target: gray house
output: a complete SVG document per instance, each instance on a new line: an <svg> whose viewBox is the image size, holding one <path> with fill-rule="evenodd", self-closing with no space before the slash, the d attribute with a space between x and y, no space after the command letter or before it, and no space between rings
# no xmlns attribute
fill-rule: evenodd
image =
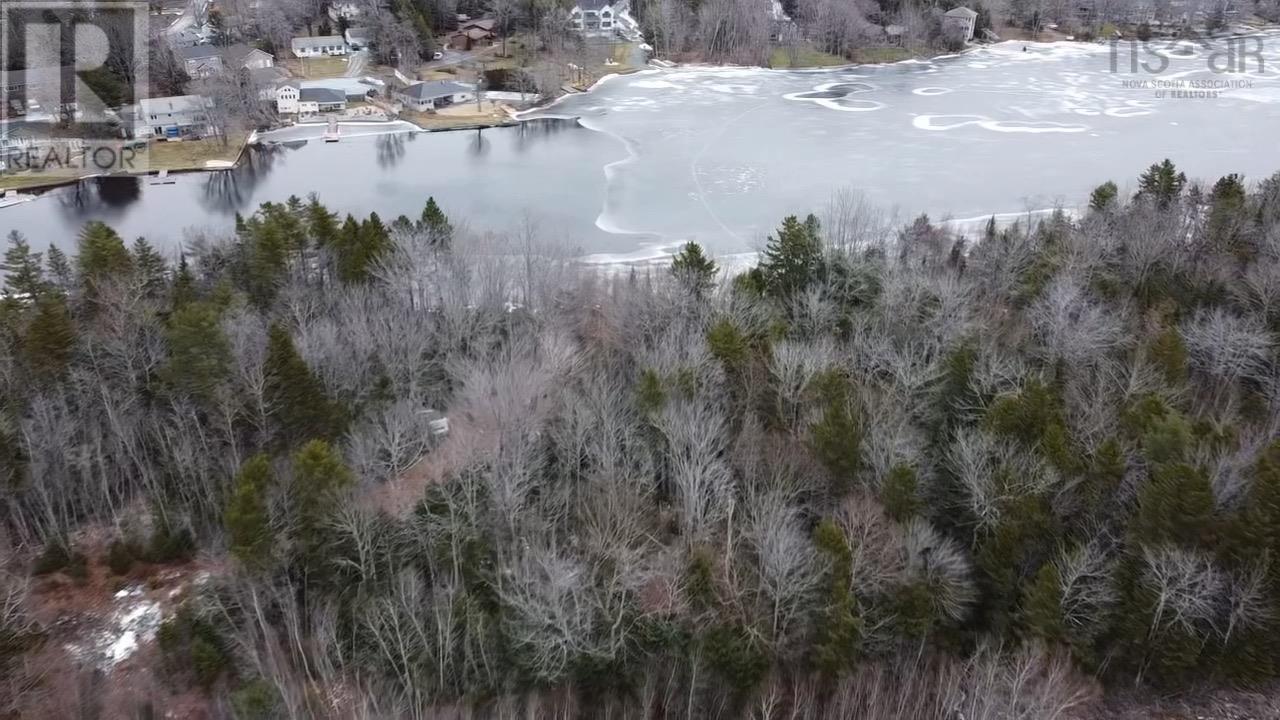
<svg viewBox="0 0 1280 720"><path fill-rule="evenodd" d="M184 65L188 75L195 79L207 78L226 69L238 70L242 69L253 70L274 67L275 57L264 51L241 44L224 47L209 45L198 45L176 48L175 51Z"/></svg>
<svg viewBox="0 0 1280 720"><path fill-rule="evenodd" d="M126 133L135 139L191 139L203 137L211 133L209 113L213 104L209 98L197 95L186 95L143 99L138 104L129 106L122 110Z"/></svg>
<svg viewBox="0 0 1280 720"><path fill-rule="evenodd" d="M416 83L394 93L396 99L409 109L421 112L438 109L452 104L466 102L476 98L475 89L471 86L447 80L438 80Z"/></svg>

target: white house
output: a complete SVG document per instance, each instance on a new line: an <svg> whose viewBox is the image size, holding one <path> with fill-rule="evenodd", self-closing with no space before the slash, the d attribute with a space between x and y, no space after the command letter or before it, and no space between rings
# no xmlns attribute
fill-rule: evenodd
<svg viewBox="0 0 1280 720"><path fill-rule="evenodd" d="M276 88L275 95L275 100L278 113L282 115L298 113L298 107L300 92L300 87L295 81L282 84Z"/></svg>
<svg viewBox="0 0 1280 720"><path fill-rule="evenodd" d="M405 108L421 112L438 109L457 103L461 103L476 99L475 89L471 86L447 80L437 80L416 83L394 93L397 100L403 104Z"/></svg>
<svg viewBox="0 0 1280 720"><path fill-rule="evenodd" d="M974 10L961 6L944 13L943 21L944 27L955 27L959 29L965 43L973 40L975 32L976 22L978 15Z"/></svg>
<svg viewBox="0 0 1280 720"><path fill-rule="evenodd" d="M127 130L132 137L139 139L182 139L202 137L210 133L209 113L213 103L209 98L197 95L186 95L143 99L136 105L128 106L123 113L127 119Z"/></svg>
<svg viewBox="0 0 1280 720"><path fill-rule="evenodd" d="M573 29L581 33L591 35L612 35L617 28L619 15L627 10L629 6L628 0L577 0L576 4L570 11L570 24Z"/></svg>
<svg viewBox="0 0 1280 720"><path fill-rule="evenodd" d="M340 36L332 36L300 37L292 39L291 46L294 55L299 58L307 58L331 56L342 56L348 54L349 48L345 40Z"/></svg>
<svg viewBox="0 0 1280 720"><path fill-rule="evenodd" d="M340 20L350 21L359 17L362 13L361 7L355 2L340 1L338 2L332 2L329 7L328 13L331 20L336 23Z"/></svg>

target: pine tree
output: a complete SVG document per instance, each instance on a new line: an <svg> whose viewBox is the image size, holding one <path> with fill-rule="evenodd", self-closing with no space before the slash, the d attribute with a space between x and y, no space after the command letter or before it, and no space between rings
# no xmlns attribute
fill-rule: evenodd
<svg viewBox="0 0 1280 720"><path fill-rule="evenodd" d="M139 237L133 243L131 260L132 266L147 295L151 297L158 297L163 291L166 281L166 264L163 258L143 237Z"/></svg>
<svg viewBox="0 0 1280 720"><path fill-rule="evenodd" d="M695 242L687 242L673 259L671 267L671 272L684 287L688 288L693 295L700 298L714 286L717 269L717 265L713 260L706 256L701 246Z"/></svg>
<svg viewBox="0 0 1280 720"><path fill-rule="evenodd" d="M70 262L65 254L55 246L51 245L46 254L46 259L48 274L47 278L51 284L59 290L65 293L70 291L74 282L74 277Z"/></svg>
<svg viewBox="0 0 1280 720"><path fill-rule="evenodd" d="M334 512L343 492L353 484L353 476L339 455L327 441L313 440L304 445L292 458L293 474L291 492L295 514L295 542L299 550L301 564L313 577L324 561L320 550L324 547L325 522Z"/></svg>
<svg viewBox="0 0 1280 720"><path fill-rule="evenodd" d="M819 279L823 271L823 253L817 218L811 213L802 224L795 216L786 217L776 236L769 237L760 265L766 284L767 292L778 297L787 297L806 288Z"/></svg>
<svg viewBox="0 0 1280 720"><path fill-rule="evenodd" d="M880 494L881 501L890 517L899 522L904 522L920 514L924 506L919 495L917 473L910 465L896 465L890 471L882 483Z"/></svg>
<svg viewBox="0 0 1280 720"><path fill-rule="evenodd" d="M1139 195L1152 198L1161 209L1166 208L1181 195L1187 181L1185 174L1179 171L1169 159L1165 159L1160 163L1151 165L1139 178Z"/></svg>
<svg viewBox="0 0 1280 720"><path fill-rule="evenodd" d="M1050 642L1066 641L1063 618L1061 577L1056 563L1047 562L1039 569L1027 590L1023 602L1022 615L1024 624L1032 634Z"/></svg>
<svg viewBox="0 0 1280 720"><path fill-rule="evenodd" d="M1150 481L1139 490L1137 515L1131 525L1138 540L1150 548L1163 544L1176 544L1190 548L1211 546L1218 530L1215 518L1215 501L1209 478L1203 470L1181 462L1172 462L1157 465L1152 469Z"/></svg>
<svg viewBox="0 0 1280 720"><path fill-rule="evenodd" d="M167 332L169 359L163 373L164 378L177 393L189 395L199 399L210 399L221 381L227 376L231 362L231 349L222 329L219 309L210 303L192 302L184 305L171 315Z"/></svg>
<svg viewBox="0 0 1280 720"><path fill-rule="evenodd" d="M1107 181L1096 188L1091 193L1089 206L1092 211L1099 213L1110 212L1115 208L1118 196L1118 188L1115 183L1111 181Z"/></svg>
<svg viewBox="0 0 1280 720"><path fill-rule="evenodd" d="M428 232L432 243L446 247L451 243L453 229L447 217L437 204L433 197L429 197L421 216L420 226Z"/></svg>
<svg viewBox="0 0 1280 720"><path fill-rule="evenodd" d="M61 376L69 364L76 339L75 329L64 297L57 294L44 294L37 299L32 317L22 340L22 352L32 373L38 378L47 380Z"/></svg>
<svg viewBox="0 0 1280 720"><path fill-rule="evenodd" d="M327 395L322 384L298 353L288 332L278 325L272 325L269 332L267 357L265 363L266 384L265 393L273 411L279 437L287 444L292 445L314 438L331 439L341 435L344 423L341 410Z"/></svg>
<svg viewBox="0 0 1280 720"><path fill-rule="evenodd" d="M132 261L123 241L115 231L101 221L89 221L79 235L77 262L81 278L90 285L108 277L120 275L129 271Z"/></svg>
<svg viewBox="0 0 1280 720"><path fill-rule="evenodd" d="M1249 259L1250 253L1246 253L1240 242L1241 231L1247 221L1244 210L1248 198L1242 175L1233 173L1219 179L1215 184L1210 195L1210 212L1206 231L1213 243L1232 249L1245 259Z"/></svg>
<svg viewBox="0 0 1280 720"><path fill-rule="evenodd" d="M33 299L42 293L45 288L44 274L41 253L32 253L26 238L19 232L15 230L8 235L9 247L5 253L3 262L0 267L5 276L4 286L6 293Z"/></svg>
<svg viewBox="0 0 1280 720"><path fill-rule="evenodd" d="M318 247L327 247L333 244L339 237L339 226L337 220L337 216L320 203L318 196L314 193L310 196L306 211L308 231Z"/></svg>
<svg viewBox="0 0 1280 720"><path fill-rule="evenodd" d="M184 254L180 255L171 293L171 306L175 311L197 299L196 281Z"/></svg>
<svg viewBox="0 0 1280 720"><path fill-rule="evenodd" d="M818 375L812 382L811 392L819 399L822 407L822 417L810 427L811 445L817 458L828 470L832 479L833 495L840 496L850 488L861 465L861 447L862 429L853 407L853 391L849 379L836 370Z"/></svg>
<svg viewBox="0 0 1280 720"><path fill-rule="evenodd" d="M825 554L830 564L825 600L819 612L815 628L816 635L813 646L813 660L818 669L830 675L837 675L851 668L860 654L863 631L862 614L852 590L852 552L840 528L831 519L824 519L814 531L814 542L819 551Z"/></svg>
<svg viewBox="0 0 1280 720"><path fill-rule="evenodd" d="M241 468L236 477L231 498L224 516L232 554L248 567L260 568L270 563L273 541L266 500L266 494L269 487L275 483L268 457L264 454L258 454L249 459Z"/></svg>

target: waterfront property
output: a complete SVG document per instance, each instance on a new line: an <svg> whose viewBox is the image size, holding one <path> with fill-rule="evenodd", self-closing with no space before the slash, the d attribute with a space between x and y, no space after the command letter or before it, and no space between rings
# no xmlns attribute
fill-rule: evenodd
<svg viewBox="0 0 1280 720"><path fill-rule="evenodd" d="M346 111L347 105L347 96L341 89L322 87L305 87L300 89L297 102L297 113L304 116L325 113Z"/></svg>
<svg viewBox="0 0 1280 720"><path fill-rule="evenodd" d="M945 27L955 27L962 36L965 43L971 42L974 38L978 13L967 7L959 6L945 13L943 22Z"/></svg>
<svg viewBox="0 0 1280 720"><path fill-rule="evenodd" d="M330 36L298 37L291 40L291 48L294 55L299 58L310 58L347 55L351 50L342 36L334 35Z"/></svg>
<svg viewBox="0 0 1280 720"><path fill-rule="evenodd" d="M476 91L472 86L452 81L436 80L416 83L394 93L395 98L407 109L419 112L424 112L475 99Z"/></svg>
<svg viewBox="0 0 1280 720"><path fill-rule="evenodd" d="M198 95L185 95L144 99L135 105L127 106L120 113L125 133L130 137L143 140L158 139L171 140L200 138L211 134L209 112L213 104L209 98Z"/></svg>
<svg viewBox="0 0 1280 720"><path fill-rule="evenodd" d="M618 16L629 8L628 0L578 0L570 12L570 25L572 29L587 35L610 35L615 32Z"/></svg>

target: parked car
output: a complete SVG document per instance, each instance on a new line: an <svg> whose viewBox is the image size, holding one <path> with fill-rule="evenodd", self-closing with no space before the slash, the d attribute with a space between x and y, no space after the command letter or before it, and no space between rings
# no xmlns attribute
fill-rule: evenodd
<svg viewBox="0 0 1280 720"><path fill-rule="evenodd" d="M439 60L443 59L444 55L442 51L437 51L433 53L433 60Z"/></svg>

